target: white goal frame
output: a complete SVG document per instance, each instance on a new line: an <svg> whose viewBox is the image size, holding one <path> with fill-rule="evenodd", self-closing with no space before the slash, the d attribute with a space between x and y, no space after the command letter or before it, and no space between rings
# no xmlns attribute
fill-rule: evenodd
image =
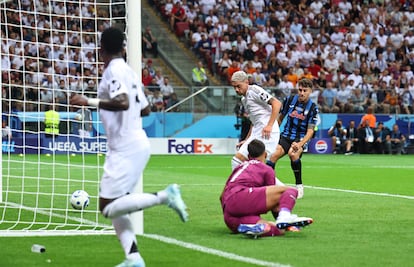
<svg viewBox="0 0 414 267"><path fill-rule="evenodd" d="M127 41L127 55L128 63L135 71L141 80L142 57L141 48L141 0L125 0L125 30ZM65 225L56 227L55 229L43 229L49 227L39 227L42 229L28 229L24 227L20 229L4 229L0 228L0 236L33 236L78 235L90 235L115 234L109 219L106 223L102 223L86 220L82 215L77 219L79 224L85 224L89 226L96 226L89 229L80 228L73 227L74 229L65 230ZM26 207L21 203L5 203L6 199L3 196L5 187L3 185L3 172L8 170L2 168L8 168L8 164L3 164L3 153L0 156L0 168L2 172L0 174L0 208L7 209L7 207L19 206L19 209L29 211L33 210L38 214L48 216L55 216L51 207L49 211L43 211L42 207ZM144 222L143 211L131 214L135 233L141 235L144 233ZM139 193L143 192L143 177L141 177L140 182L137 186L135 192ZM95 0L94 3L105 3L108 5L114 5L111 0ZM3 5L9 0L0 1L1 8L0 11L2 12ZM69 2L76 2L80 3L83 1L71 0L66 0ZM3 109L2 102L0 102L0 110L3 114ZM0 211L0 226L2 223L2 215ZM0 84L2 78L0 74ZM65 221L68 219L60 218ZM16 225L19 223L17 218ZM97 196L93 196L97 200ZM103 216L99 214L95 216ZM114 3L119 5L119 2ZM100 179L100 174L97 178ZM74 217L69 220L74 220ZM103 173L101 171L97 173Z"/></svg>

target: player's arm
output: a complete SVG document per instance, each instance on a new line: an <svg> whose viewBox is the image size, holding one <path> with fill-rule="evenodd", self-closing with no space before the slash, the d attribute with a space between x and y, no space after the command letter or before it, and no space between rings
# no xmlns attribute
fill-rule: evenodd
<svg viewBox="0 0 414 267"><path fill-rule="evenodd" d="M269 138L273 128L273 126L279 114L281 107L281 102L277 99L273 97L269 99L268 104L271 105L272 109L271 115L267 124L264 128L262 134L265 139Z"/></svg>
<svg viewBox="0 0 414 267"><path fill-rule="evenodd" d="M277 99L273 97L269 99L268 104L272 106L272 112L267 125L273 127L273 125L276 120L277 119L280 112L281 106L282 106L281 102Z"/></svg>
<svg viewBox="0 0 414 267"><path fill-rule="evenodd" d="M305 135L302 139L302 140L298 142L298 145L302 147L312 138L314 134L314 130L315 126L314 124L309 124L307 130L306 134Z"/></svg>
<svg viewBox="0 0 414 267"><path fill-rule="evenodd" d="M87 106L93 106L99 108L106 109L104 110L118 111L127 110L129 107L129 99L127 94L123 93L122 94L116 95L114 98L110 99L86 98L88 97L78 94L73 94L70 99L70 104L74 105Z"/></svg>

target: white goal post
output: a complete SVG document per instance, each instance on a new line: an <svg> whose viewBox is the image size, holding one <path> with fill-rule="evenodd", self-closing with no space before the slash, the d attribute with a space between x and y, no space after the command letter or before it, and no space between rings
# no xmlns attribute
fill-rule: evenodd
<svg viewBox="0 0 414 267"><path fill-rule="evenodd" d="M106 151L106 138L96 110L90 109L74 108L68 105L69 95L74 91L94 96L104 66L98 56L100 33L109 26L123 27L126 34L126 59L141 78L141 1L133 0L62 0L48 1L12 0L0 1L1 27L1 105L3 128L2 151L0 163L0 236L103 234L113 234L113 228L110 220L106 219L99 213L98 200L99 181L103 171L104 155ZM90 206L84 210L79 211L72 208L69 202L72 192L81 188L90 194ZM59 134L54 134L46 130L51 125L44 122L48 109L54 109L59 115ZM132 215L136 234L143 234L143 211ZM8 128L11 128L11 137L5 136ZM142 179L136 190L142 192Z"/></svg>

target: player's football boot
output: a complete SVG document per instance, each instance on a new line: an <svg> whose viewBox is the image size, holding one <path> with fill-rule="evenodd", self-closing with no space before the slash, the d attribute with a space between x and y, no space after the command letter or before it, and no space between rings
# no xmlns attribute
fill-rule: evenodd
<svg viewBox="0 0 414 267"><path fill-rule="evenodd" d="M286 229L291 226L302 227L306 226L313 223L313 219L312 218L304 217L299 217L296 215L292 214L288 216L279 216L276 221L276 224L277 228L282 229Z"/></svg>
<svg viewBox="0 0 414 267"><path fill-rule="evenodd" d="M145 263L143 259L141 258L137 260L131 260L127 259L125 260L121 263L115 266L116 267L145 267Z"/></svg>
<svg viewBox="0 0 414 267"><path fill-rule="evenodd" d="M257 224L240 224L237 229L239 233L242 233L253 237L256 238L264 233L266 228L266 224L259 223Z"/></svg>
<svg viewBox="0 0 414 267"><path fill-rule="evenodd" d="M168 200L167 205L174 210L175 210L183 222L189 221L188 220L189 215L186 210L187 208L181 196L180 190L178 185L176 184L170 184L166 189Z"/></svg>

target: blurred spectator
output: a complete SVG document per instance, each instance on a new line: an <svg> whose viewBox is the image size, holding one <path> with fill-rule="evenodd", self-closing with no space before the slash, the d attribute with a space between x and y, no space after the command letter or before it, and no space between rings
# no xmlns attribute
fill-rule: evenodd
<svg viewBox="0 0 414 267"><path fill-rule="evenodd" d="M372 107L367 107L367 109L366 114L362 116L360 124L362 124L367 121L370 128L375 128L376 126L376 122L377 120Z"/></svg>
<svg viewBox="0 0 414 267"><path fill-rule="evenodd" d="M193 83L197 86L204 86L209 85L209 81L207 76L206 71L203 66L203 62L202 61L198 61L197 64L197 66L192 69L192 79Z"/></svg>
<svg viewBox="0 0 414 267"><path fill-rule="evenodd" d="M377 126L375 130L375 138L376 136L375 145L375 150L377 154L384 154L386 147L387 138L388 138L390 134L390 130L388 127L384 126L383 122L378 122Z"/></svg>
<svg viewBox="0 0 414 267"><path fill-rule="evenodd" d="M336 119L335 124L328 129L328 134L331 138L332 142L333 152L335 154L344 152L346 137L346 130L343 125L341 119Z"/></svg>
<svg viewBox="0 0 414 267"><path fill-rule="evenodd" d="M385 149L385 153L388 154L395 154L399 155L403 153L406 137L400 132L398 124L394 124L392 130L388 136L386 140Z"/></svg>
<svg viewBox="0 0 414 267"><path fill-rule="evenodd" d="M171 31L174 31L177 22L185 22L187 19L186 11L185 10L182 6L182 4L180 0L176 1L171 11L170 18L169 17L170 23L170 27Z"/></svg>
<svg viewBox="0 0 414 267"><path fill-rule="evenodd" d="M350 112L357 113L362 113L365 111L365 107L367 103L367 99L361 94L361 90L358 88L356 88L356 89L352 91L351 96L349 100L349 106Z"/></svg>
<svg viewBox="0 0 414 267"><path fill-rule="evenodd" d="M65 80L63 80L63 79L59 81L59 87L54 90L55 96L55 103L59 104L58 105L58 111L66 111L67 109L66 107L68 98L67 91L68 93L68 88L67 88Z"/></svg>
<svg viewBox="0 0 414 267"><path fill-rule="evenodd" d="M227 82L230 82L230 80L233 74L237 71L241 70L239 61L233 60L231 65L229 67L227 71Z"/></svg>
<svg viewBox="0 0 414 267"><path fill-rule="evenodd" d="M48 104L46 108L47 110L44 114L45 136L48 137L56 137L59 135L60 129L59 131L60 119L60 115L55 109L55 105L52 104Z"/></svg>
<svg viewBox="0 0 414 267"><path fill-rule="evenodd" d="M157 40L153 34L150 26L147 26L142 34L142 50L143 57L146 57L146 52L150 52L153 56L155 59L158 55L158 44Z"/></svg>
<svg viewBox="0 0 414 267"><path fill-rule="evenodd" d="M163 97L164 104L169 98L170 98L172 93L174 93L174 89L169 82L169 77L167 76L164 77L164 81L163 83L160 87L160 91Z"/></svg>
<svg viewBox="0 0 414 267"><path fill-rule="evenodd" d="M228 68L232 65L232 61L229 57L228 52L224 52L223 55L223 57L219 60L218 65L218 73L221 79L223 80L227 80L228 74Z"/></svg>
<svg viewBox="0 0 414 267"><path fill-rule="evenodd" d="M390 111L391 112L396 114L400 114L401 113L399 101L399 98L394 88L391 88L393 89L389 89L386 93L386 96L384 102L385 103L389 105Z"/></svg>
<svg viewBox="0 0 414 267"><path fill-rule="evenodd" d="M11 128L7 125L7 119L3 118L2 121L2 138L5 139L6 139L10 141L12 137L12 132Z"/></svg>
<svg viewBox="0 0 414 267"><path fill-rule="evenodd" d="M152 78L155 78L157 84L160 86L164 84L164 77L162 73L162 69L160 68L156 68L155 71L155 76Z"/></svg>
<svg viewBox="0 0 414 267"><path fill-rule="evenodd" d="M257 67L256 68L256 72L252 73L252 77L254 84L258 85L262 87L266 87L267 85L267 80L265 76L262 72L261 69L263 69L259 66Z"/></svg>
<svg viewBox="0 0 414 267"><path fill-rule="evenodd" d="M278 85L278 89L282 91L283 95L286 97L290 95L291 95L292 91L294 88L294 86L292 82L288 80L288 75L284 75L282 80ZM313 102L316 103L318 102Z"/></svg>
<svg viewBox="0 0 414 267"><path fill-rule="evenodd" d="M151 111L155 112L159 112L164 110L164 104L163 97L160 91L159 90L155 90L157 91L154 91L153 96L151 99Z"/></svg>
<svg viewBox="0 0 414 267"><path fill-rule="evenodd" d="M412 114L413 112L413 97L410 92L409 89L408 85L406 85L401 95L401 104L402 112L405 114Z"/></svg>
<svg viewBox="0 0 414 267"><path fill-rule="evenodd" d="M370 154L374 152L374 146L375 136L374 129L369 126L369 121L367 120L362 122L358 132L358 137L360 141L360 153L363 154Z"/></svg>
<svg viewBox="0 0 414 267"><path fill-rule="evenodd" d="M359 142L357 129L355 125L355 121L353 120L351 120L346 128L346 132L345 151L345 155L349 155L358 152Z"/></svg>
<svg viewBox="0 0 414 267"><path fill-rule="evenodd" d="M87 87L84 90L84 92L85 96L90 97L97 97L97 88L96 83L94 79L89 79L87 83Z"/></svg>
<svg viewBox="0 0 414 267"><path fill-rule="evenodd" d="M390 104L386 102L386 97L388 89L386 81L381 81L380 84L379 88L376 92L377 102L378 111L383 112L381 113L389 114L390 112Z"/></svg>
<svg viewBox="0 0 414 267"><path fill-rule="evenodd" d="M153 61L152 59L148 59L144 67L145 68L147 69L151 77L154 77L156 73L156 72L153 66Z"/></svg>
<svg viewBox="0 0 414 267"><path fill-rule="evenodd" d="M150 74L148 69L146 68L145 67L142 71L142 82L144 85L145 86L149 86L153 78Z"/></svg>
<svg viewBox="0 0 414 267"><path fill-rule="evenodd" d="M92 114L91 110L84 106L77 110L76 112L75 119L76 123L73 126L73 132L81 137L90 137L93 135L92 130L93 132L93 127L92 122L93 122L92 118Z"/></svg>
<svg viewBox="0 0 414 267"><path fill-rule="evenodd" d="M177 104L179 102L178 99L177 95L176 93L172 93L170 97L167 101L166 105L166 109L170 108ZM179 107L177 106L173 108L172 107L171 111L175 112L179 111Z"/></svg>
<svg viewBox="0 0 414 267"><path fill-rule="evenodd" d="M326 113L335 113L339 112L340 109L338 107L336 103L337 101L337 89L335 89L333 88L333 84L332 82L328 82L325 90L323 90L322 95L323 102L322 103L322 111Z"/></svg>
<svg viewBox="0 0 414 267"><path fill-rule="evenodd" d="M146 86L147 91L148 89L147 93L150 94L154 95L156 91L160 91L160 87L157 82L155 78L152 78L150 83Z"/></svg>

